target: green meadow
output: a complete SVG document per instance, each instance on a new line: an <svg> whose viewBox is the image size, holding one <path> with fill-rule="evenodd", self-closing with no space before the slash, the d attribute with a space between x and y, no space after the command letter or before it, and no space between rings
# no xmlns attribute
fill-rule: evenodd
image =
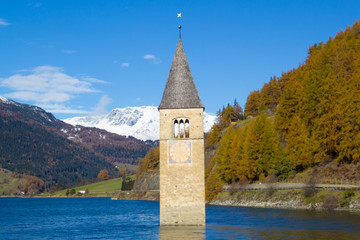
<svg viewBox="0 0 360 240"><path fill-rule="evenodd" d="M121 190L122 182L122 178L115 178L108 180L94 183L81 186L77 187L71 188L68 190L75 189L76 193L72 196L84 196L85 194L81 195L77 193L80 191L84 191L88 190L88 194L85 195L88 196L111 196L115 191L119 191ZM55 192L54 194L46 193L41 194L40 196L45 196L62 197L66 196L67 189L66 189Z"/></svg>

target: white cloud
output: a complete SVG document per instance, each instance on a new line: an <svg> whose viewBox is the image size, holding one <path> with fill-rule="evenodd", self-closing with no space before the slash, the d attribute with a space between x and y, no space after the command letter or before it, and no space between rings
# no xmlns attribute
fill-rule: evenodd
<svg viewBox="0 0 360 240"><path fill-rule="evenodd" d="M107 81L97 79L84 74L81 74L79 75L81 80L88 82L95 83L99 83L106 84L109 82L105 82Z"/></svg>
<svg viewBox="0 0 360 240"><path fill-rule="evenodd" d="M9 98L32 102L32 103L42 107L51 112L58 113L83 113L87 111L77 109L73 107L66 107L70 100L82 94L101 92L94 88L93 84L98 83L105 83L107 82L85 75L79 75L79 77L75 77L65 74L63 68L51 66L39 66L32 69L24 70L7 78L0 78L0 86L11 90L12 91L4 95Z"/></svg>
<svg viewBox="0 0 360 240"><path fill-rule="evenodd" d="M142 57L145 59L156 59L155 55L147 54Z"/></svg>
<svg viewBox="0 0 360 240"><path fill-rule="evenodd" d="M77 51L69 49L62 49L61 52L65 54L73 54L77 53Z"/></svg>
<svg viewBox="0 0 360 240"><path fill-rule="evenodd" d="M10 25L10 23L1 18L0 19L0 26L5 26Z"/></svg>
<svg viewBox="0 0 360 240"><path fill-rule="evenodd" d="M43 5L41 4L43 3L38 2L36 3L29 3L25 5L28 7L30 7L37 8Z"/></svg>
<svg viewBox="0 0 360 240"><path fill-rule="evenodd" d="M13 92L5 95L8 97L12 99L16 99L26 101L40 102L38 101L40 98L42 103L57 102L64 102L68 101L73 97L69 94L65 93L60 93L52 91L51 91L47 93L39 93L27 91L20 91L16 92Z"/></svg>
<svg viewBox="0 0 360 240"><path fill-rule="evenodd" d="M113 100L106 95L103 95L97 104L94 108L92 114L94 115L98 115L107 113L107 108L108 104Z"/></svg>
<svg viewBox="0 0 360 240"><path fill-rule="evenodd" d="M147 60L151 60L151 63L156 64L162 63L161 62L160 58L159 60L155 55L149 54L147 54L142 57Z"/></svg>
<svg viewBox="0 0 360 240"><path fill-rule="evenodd" d="M30 74L16 74L8 78L4 78L0 79L1 86L9 88L16 91L27 91L42 94L48 93L52 91L60 93L83 93L98 92L97 90L93 89L90 82L83 79L79 79L75 77L72 77L64 73L62 68L50 66L39 66L35 68L30 70L22 70L21 72Z"/></svg>
<svg viewBox="0 0 360 240"><path fill-rule="evenodd" d="M82 110L80 109L82 108L81 106L75 107L68 107L61 104L35 104L38 106L52 113L72 114L88 114L89 112L90 111Z"/></svg>
<svg viewBox="0 0 360 240"><path fill-rule="evenodd" d="M129 67L129 63L125 62L120 65L123 67Z"/></svg>

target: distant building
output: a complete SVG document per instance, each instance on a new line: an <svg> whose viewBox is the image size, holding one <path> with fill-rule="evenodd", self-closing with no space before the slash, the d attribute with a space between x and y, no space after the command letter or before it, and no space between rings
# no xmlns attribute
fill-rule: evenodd
<svg viewBox="0 0 360 240"><path fill-rule="evenodd" d="M239 120L240 119L230 119L230 124L232 125L236 124Z"/></svg>

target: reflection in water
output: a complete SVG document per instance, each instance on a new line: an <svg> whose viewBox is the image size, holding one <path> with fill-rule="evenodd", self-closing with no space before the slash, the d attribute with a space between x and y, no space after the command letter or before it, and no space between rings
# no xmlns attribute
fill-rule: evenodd
<svg viewBox="0 0 360 240"><path fill-rule="evenodd" d="M354 232L350 233L346 232L327 230L328 231L313 230L281 230L279 229L275 230L270 228L265 230L260 230L256 228L249 228L238 226L208 226L206 230L206 235L211 237L208 239L265 239L269 240L298 239L304 239L335 240L340 240L344 239L349 240L356 240L360 239L360 232Z"/></svg>
<svg viewBox="0 0 360 240"><path fill-rule="evenodd" d="M206 239L272 239L276 240L285 239L322 239L330 240L347 239L351 240L360 239L360 217L359 213L343 211L322 211L300 210L290 210L272 209L224 207L212 206L207 208L207 215L212 217L207 219L206 234Z"/></svg>
<svg viewBox="0 0 360 240"><path fill-rule="evenodd" d="M107 198L0 198L0 239L27 239L31 240L44 239L120 239L124 240L147 239L215 240L220 239L265 239L278 240L286 239L297 240L302 239L351 240L360 239L360 212L336 211L325 211L291 210L211 206L206 206L206 227L186 226L159 226L159 202L151 201L129 201L125 200L113 201Z"/></svg>
<svg viewBox="0 0 360 240"><path fill-rule="evenodd" d="M259 234L261 236L265 239L277 240L288 239L308 239L331 240L339 240L343 239L350 240L356 240L360 239L360 232L354 233L349 233L337 231L333 231L329 230L328 231L308 230L291 230L273 231L269 230L271 231L260 231Z"/></svg>
<svg viewBox="0 0 360 240"><path fill-rule="evenodd" d="M187 239L192 240L200 240L205 239L204 232L205 234L205 227L203 226L160 226L160 230L159 239L162 240L168 240L179 239L183 240Z"/></svg>

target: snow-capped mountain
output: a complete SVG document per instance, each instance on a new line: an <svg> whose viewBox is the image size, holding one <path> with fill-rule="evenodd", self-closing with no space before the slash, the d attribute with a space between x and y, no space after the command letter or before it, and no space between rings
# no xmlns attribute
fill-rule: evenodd
<svg viewBox="0 0 360 240"><path fill-rule="evenodd" d="M64 119L63 121L74 126L79 125L87 127L94 127L102 129L122 135L131 136L143 140L159 140L159 113L157 107L149 106L143 106L141 107L130 107L113 109L109 114L92 116L74 117L75 118ZM204 130L205 132L209 131L216 120L216 116L211 114L204 113Z"/></svg>
<svg viewBox="0 0 360 240"><path fill-rule="evenodd" d="M47 112L41 108L36 106L26 104L22 104L6 98L1 96L0 97L0 102L1 104L5 104L7 111L10 112L16 113L19 115L20 113L24 114L21 116L26 118L25 119L31 119L36 121L44 125L50 126L54 126L57 124L57 120L51 113ZM4 108L1 110L4 110L5 106Z"/></svg>

